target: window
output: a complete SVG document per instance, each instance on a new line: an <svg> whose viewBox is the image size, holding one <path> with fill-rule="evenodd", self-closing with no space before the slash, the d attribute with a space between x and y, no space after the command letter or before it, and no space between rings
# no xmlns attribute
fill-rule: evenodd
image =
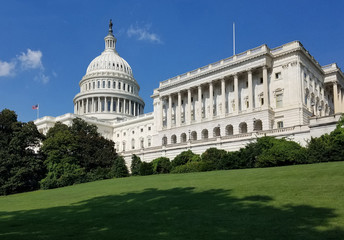
<svg viewBox="0 0 344 240"><path fill-rule="evenodd" d="M283 121L279 121L278 123L277 121L277 128L283 128Z"/></svg>
<svg viewBox="0 0 344 240"><path fill-rule="evenodd" d="M122 83L118 82L118 89L121 89L121 84Z"/></svg>
<svg viewBox="0 0 344 240"><path fill-rule="evenodd" d="M141 132L143 132L143 128L141 128Z"/></svg>
<svg viewBox="0 0 344 240"><path fill-rule="evenodd" d="M283 107L283 94L277 94L276 97L276 108L280 108Z"/></svg>
<svg viewBox="0 0 344 240"><path fill-rule="evenodd" d="M105 81L103 81L102 87L105 88Z"/></svg>
<svg viewBox="0 0 344 240"><path fill-rule="evenodd" d="M113 86L114 90L116 87L116 83L117 82L113 81Z"/></svg>
<svg viewBox="0 0 344 240"><path fill-rule="evenodd" d="M108 88L112 87L111 86L111 82L109 80L108 82Z"/></svg>
<svg viewBox="0 0 344 240"><path fill-rule="evenodd" d="M135 134L135 131L132 131L132 134Z"/></svg>
<svg viewBox="0 0 344 240"><path fill-rule="evenodd" d="M124 132L123 135L126 136L126 132Z"/></svg>
<svg viewBox="0 0 344 240"><path fill-rule="evenodd" d="M260 80L260 84L263 84L263 77L261 77Z"/></svg>
<svg viewBox="0 0 344 240"><path fill-rule="evenodd" d="M97 88L100 88L100 81L98 81L97 86Z"/></svg>
<svg viewBox="0 0 344 240"><path fill-rule="evenodd" d="M117 137L119 137L119 134L117 134Z"/></svg>
<svg viewBox="0 0 344 240"><path fill-rule="evenodd" d="M123 83L123 90L125 90L126 85L127 84Z"/></svg>
<svg viewBox="0 0 344 240"><path fill-rule="evenodd" d="M264 104L264 100L263 96L260 100L261 106L265 105Z"/></svg>
<svg viewBox="0 0 344 240"><path fill-rule="evenodd" d="M91 88L91 83L89 83L89 91Z"/></svg>
<svg viewBox="0 0 344 240"><path fill-rule="evenodd" d="M281 79L281 72L277 72L276 74L275 72L275 79Z"/></svg>
<svg viewBox="0 0 344 240"><path fill-rule="evenodd" d="M95 82L93 82L93 89L95 89Z"/></svg>
<svg viewBox="0 0 344 240"><path fill-rule="evenodd" d="M148 127L149 132L151 129L151 127Z"/></svg>
<svg viewBox="0 0 344 240"><path fill-rule="evenodd" d="M151 145L151 140L152 139L148 138L148 147L152 146Z"/></svg>

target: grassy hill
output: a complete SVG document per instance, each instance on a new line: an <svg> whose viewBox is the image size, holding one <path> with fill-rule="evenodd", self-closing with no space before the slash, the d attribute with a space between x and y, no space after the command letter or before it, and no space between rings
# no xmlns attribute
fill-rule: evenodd
<svg viewBox="0 0 344 240"><path fill-rule="evenodd" d="M33 192L0 197L0 239L142 239L252 239L256 240L305 239L344 239L344 162L327 163L273 168L220 171L200 173L162 175L106 180L57 189Z"/></svg>

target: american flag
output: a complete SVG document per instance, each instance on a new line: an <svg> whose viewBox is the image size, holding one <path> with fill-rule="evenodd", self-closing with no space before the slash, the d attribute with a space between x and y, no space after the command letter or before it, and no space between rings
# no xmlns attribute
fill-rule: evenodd
<svg viewBox="0 0 344 240"><path fill-rule="evenodd" d="M34 110L38 110L39 109L39 105L37 104L35 105L33 105L32 108Z"/></svg>

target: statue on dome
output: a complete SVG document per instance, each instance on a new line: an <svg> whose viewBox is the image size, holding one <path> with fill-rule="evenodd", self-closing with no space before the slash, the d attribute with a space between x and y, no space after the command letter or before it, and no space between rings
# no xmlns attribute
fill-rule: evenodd
<svg viewBox="0 0 344 240"><path fill-rule="evenodd" d="M112 20L113 19L110 19L109 26L109 32L113 33L111 32L113 32L112 27L113 27Z"/></svg>

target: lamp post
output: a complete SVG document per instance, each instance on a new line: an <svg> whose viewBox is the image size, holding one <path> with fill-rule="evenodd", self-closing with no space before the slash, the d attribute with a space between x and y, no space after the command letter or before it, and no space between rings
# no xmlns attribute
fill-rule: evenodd
<svg viewBox="0 0 344 240"><path fill-rule="evenodd" d="M322 106L320 105L318 106L319 116L321 117Z"/></svg>

